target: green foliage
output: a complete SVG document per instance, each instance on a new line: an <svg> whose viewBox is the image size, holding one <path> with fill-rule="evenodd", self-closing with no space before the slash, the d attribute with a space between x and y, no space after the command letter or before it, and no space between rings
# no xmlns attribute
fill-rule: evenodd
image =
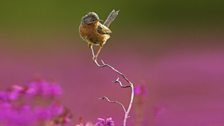
<svg viewBox="0 0 224 126"><path fill-rule="evenodd" d="M167 25L172 24L198 24L205 23L203 24L221 23L221 25L224 20L224 15L223 17L224 9L223 7L224 3L220 0L168 0L125 0L121 1L117 0L110 1L106 0L64 0L13 0L15 1L7 0L2 0L0 3L0 27L11 28L38 28L65 27L72 27L70 26L78 27L79 22L81 17L86 13L90 11L94 11L98 13L102 19L105 19L108 13L113 9L121 10L119 18L119 22L115 27L119 28L132 26L137 28L138 26L142 27L157 24L163 24Z"/></svg>

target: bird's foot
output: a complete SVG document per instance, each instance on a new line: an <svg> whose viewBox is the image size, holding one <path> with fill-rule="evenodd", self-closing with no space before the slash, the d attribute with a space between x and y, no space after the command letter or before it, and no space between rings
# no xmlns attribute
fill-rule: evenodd
<svg viewBox="0 0 224 126"><path fill-rule="evenodd" d="M92 58L94 62L95 61L97 60L97 56L93 56Z"/></svg>

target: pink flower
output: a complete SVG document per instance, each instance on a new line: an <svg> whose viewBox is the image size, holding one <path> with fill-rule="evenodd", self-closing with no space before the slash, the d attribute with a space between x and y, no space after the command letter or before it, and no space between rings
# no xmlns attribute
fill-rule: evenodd
<svg viewBox="0 0 224 126"><path fill-rule="evenodd" d="M42 80L40 81L35 81L30 83L26 92L28 95L35 96L40 95L38 96L51 97L56 97L61 96L62 92L60 85L55 83L50 83L46 81Z"/></svg>
<svg viewBox="0 0 224 126"><path fill-rule="evenodd" d="M69 110L62 105L57 98L62 94L61 88L58 84L45 81L32 81L27 87L25 86L21 86L15 85L8 89L10 90L0 91L0 125L7 126L37 126L50 122L54 123L50 126L52 126L56 124L63 125L69 122L71 118L71 114Z"/></svg>
<svg viewBox="0 0 224 126"><path fill-rule="evenodd" d="M114 122L111 117L106 119L100 118L98 118L98 123L97 121L96 126L115 126Z"/></svg>

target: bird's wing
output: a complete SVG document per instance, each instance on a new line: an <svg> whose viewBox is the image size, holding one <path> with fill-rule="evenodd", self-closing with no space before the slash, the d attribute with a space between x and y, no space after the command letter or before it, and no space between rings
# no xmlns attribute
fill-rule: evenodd
<svg viewBox="0 0 224 126"><path fill-rule="evenodd" d="M109 34L113 32L107 27L100 23L97 28L97 32L101 34Z"/></svg>

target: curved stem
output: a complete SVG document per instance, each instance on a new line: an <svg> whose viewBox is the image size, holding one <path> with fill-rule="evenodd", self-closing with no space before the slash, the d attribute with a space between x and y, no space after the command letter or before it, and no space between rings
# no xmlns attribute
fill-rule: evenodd
<svg viewBox="0 0 224 126"><path fill-rule="evenodd" d="M99 64L97 60L96 58L94 61L97 66L101 68L103 67L107 67L109 68L122 77L129 85L123 85L122 83L119 79L118 77L114 82L114 83L118 83L122 88L129 88L130 86L131 90L131 94L129 104L127 110L122 103L115 101L111 101L106 97L102 97L109 102L114 103L120 104L124 110L125 115L124 116L123 122L123 126L126 126L127 124L127 119L129 118L129 114L131 110L134 99L134 84L130 81L129 80L125 75L113 67L111 65L107 64L102 60L101 61L102 64Z"/></svg>
<svg viewBox="0 0 224 126"><path fill-rule="evenodd" d="M130 110L131 110L134 99L134 86L131 82L130 84L131 90L131 96L128 108L125 114L125 116L123 122L123 126L126 126L128 117L129 117Z"/></svg>
<svg viewBox="0 0 224 126"><path fill-rule="evenodd" d="M126 109L122 103L118 101L113 101L108 98L109 97L104 96L101 98L98 99L105 100L110 103L115 103L119 105L123 108L123 109L126 114Z"/></svg>

